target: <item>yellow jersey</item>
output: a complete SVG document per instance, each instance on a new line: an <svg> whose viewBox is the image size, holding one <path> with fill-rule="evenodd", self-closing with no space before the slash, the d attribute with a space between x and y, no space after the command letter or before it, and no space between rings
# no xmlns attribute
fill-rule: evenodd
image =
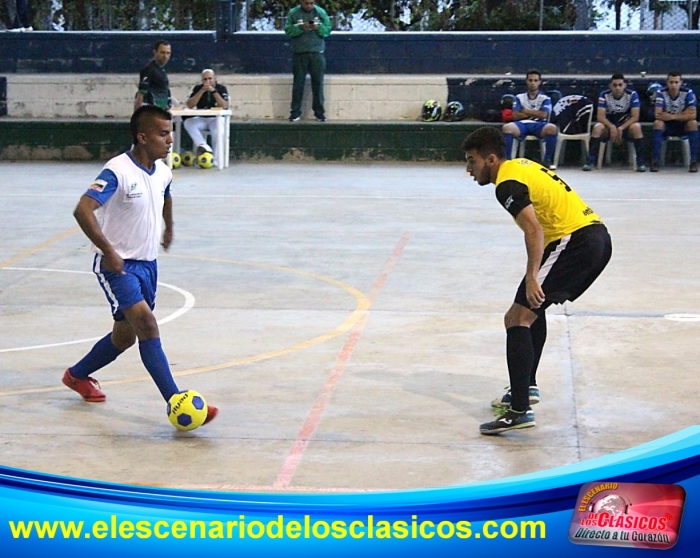
<svg viewBox="0 0 700 558"><path fill-rule="evenodd" d="M577 193L552 171L535 162L521 158L507 161L501 164L496 181L496 197L506 210L515 218L522 209L531 204L543 229L545 246L579 229L592 224L602 223L600 217L581 199Z"/></svg>

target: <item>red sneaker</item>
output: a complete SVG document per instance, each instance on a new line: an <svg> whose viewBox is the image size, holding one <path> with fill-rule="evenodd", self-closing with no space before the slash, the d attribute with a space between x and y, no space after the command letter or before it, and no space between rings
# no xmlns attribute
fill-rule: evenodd
<svg viewBox="0 0 700 558"><path fill-rule="evenodd" d="M218 413L218 408L214 406L210 405L208 405L207 410L207 416L203 424L204 425L214 420L216 417Z"/></svg>
<svg viewBox="0 0 700 558"><path fill-rule="evenodd" d="M71 374L69 369L66 369L62 381L64 385L80 394L86 402L104 402L106 398L105 394L100 389L99 382L93 378L89 377L86 379L76 378ZM206 420L210 420L208 416Z"/></svg>

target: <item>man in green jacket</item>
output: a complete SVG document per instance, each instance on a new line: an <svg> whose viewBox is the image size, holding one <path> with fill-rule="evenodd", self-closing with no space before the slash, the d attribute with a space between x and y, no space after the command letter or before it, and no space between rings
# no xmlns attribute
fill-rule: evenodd
<svg viewBox="0 0 700 558"><path fill-rule="evenodd" d="M289 121L294 122L300 120L304 86L307 73L310 74L313 98L312 107L317 121L326 122L323 91L323 81L326 63L324 54L325 48L325 38L330 34L332 25L326 11L315 4L315 0L301 0L300 5L292 9L286 18L285 33L290 37L293 55L293 84L291 110Z"/></svg>

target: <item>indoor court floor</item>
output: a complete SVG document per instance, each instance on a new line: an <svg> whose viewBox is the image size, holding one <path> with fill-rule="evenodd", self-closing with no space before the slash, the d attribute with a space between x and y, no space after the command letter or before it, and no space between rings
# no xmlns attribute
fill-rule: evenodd
<svg viewBox="0 0 700 558"><path fill-rule="evenodd" d="M620 167L585 173L574 167L561 168L558 174L600 214L611 232L615 253L606 271L580 300L548 310L548 340L538 374L542 400L534 409L538 427L491 437L479 435L478 424L493 419L489 403L508 385L503 318L526 266L523 235L494 197L493 186L479 187L460 164L289 162L233 162L225 171L184 168L173 171L175 238L170 252L159 257L160 283L156 310L164 346L180 388L196 389L221 410L216 421L190 433L176 432L166 418L165 405L133 348L96 375L108 397L104 404L89 404L61 384L61 375L112 327L109 307L91 271L91 247L71 216L76 202L101 169L101 163L0 162L0 465L118 483L212 490L338 492L407 489L457 485L544 470L622 451L699 423L697 404L700 341L700 177L677 166L642 175Z"/></svg>

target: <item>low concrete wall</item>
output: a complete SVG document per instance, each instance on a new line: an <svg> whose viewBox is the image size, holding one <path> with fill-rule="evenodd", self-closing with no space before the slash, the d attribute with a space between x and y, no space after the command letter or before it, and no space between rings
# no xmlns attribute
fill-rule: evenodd
<svg viewBox="0 0 700 558"><path fill-rule="evenodd" d="M137 76L130 74L113 75L53 74L9 74L7 78L7 108L9 116L17 118L129 118L133 110L133 100L137 85ZM419 120L423 103L434 98L445 105L448 91L445 76L397 75L327 75L325 82L326 109L328 118L334 120L361 120L384 121ZM228 87L234 119L285 119L289 116L292 80L291 75L257 75L219 74L219 82ZM172 96L183 103L199 80L197 74L170 74ZM305 114L312 117L310 85L308 79L305 97Z"/></svg>
<svg viewBox="0 0 700 558"><path fill-rule="evenodd" d="M231 121L230 158L234 160L349 160L446 161L464 162L460 146L463 140L470 132L486 124L478 121L450 122L348 122L332 121L322 124L314 121L291 123L284 121L259 120L255 121ZM128 149L131 143L128 119L34 119L0 118L0 160L94 160L103 161ZM580 142L565 142L564 163L577 166L582 164ZM667 165L682 160L677 141L669 145ZM651 123L643 123L646 160L651 150ZM613 149L613 159L626 166L626 149ZM538 158L538 146L533 142L527 142L525 155ZM182 150L190 149L187 138Z"/></svg>
<svg viewBox="0 0 700 558"><path fill-rule="evenodd" d="M497 109L501 96L506 93L518 93L524 90L523 77L510 75L466 75L460 76L426 75L332 75L326 75L325 88L327 117L332 120L349 121L419 121L423 103L429 99L436 99L445 106L448 100L462 101L469 119L484 119L485 110ZM7 114L16 118L130 118L138 78L133 74L11 74L7 76ZM288 117L291 94L292 77L288 74L257 75L227 73L219 74L219 81L229 89L234 120L283 120ZM596 101L599 93L608 86L610 75L545 75L543 91L557 91L560 95L583 94ZM642 105L642 121L653 120L653 113L646 91L652 81L665 83L665 75L629 76L629 86L639 92ZM175 98L184 103L199 78L197 73L170 74L171 89ZM307 79L304 111L306 118L312 118L310 84ZM683 77L687 86L698 87L700 75L688 75Z"/></svg>

